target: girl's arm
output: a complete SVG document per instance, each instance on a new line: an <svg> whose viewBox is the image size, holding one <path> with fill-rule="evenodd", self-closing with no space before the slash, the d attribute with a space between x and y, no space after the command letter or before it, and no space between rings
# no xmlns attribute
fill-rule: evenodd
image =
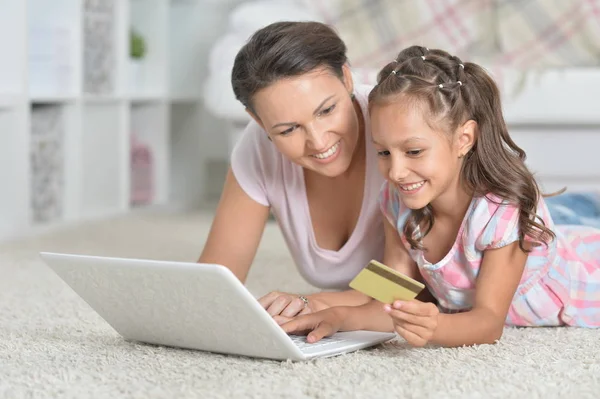
<svg viewBox="0 0 600 399"><path fill-rule="evenodd" d="M455 314L439 314L438 319L438 325L433 335L432 342L442 346L452 347L456 346L492 343L501 338L508 311L523 273L528 254L521 250L518 241L502 248L486 250L477 280L474 306L471 311Z"/></svg>
<svg viewBox="0 0 600 399"><path fill-rule="evenodd" d="M206 242L198 262L205 263L216 263L227 267L244 283L255 255L269 215L269 208L256 202L246 194L237 181L231 169L229 168L219 204Z"/></svg>

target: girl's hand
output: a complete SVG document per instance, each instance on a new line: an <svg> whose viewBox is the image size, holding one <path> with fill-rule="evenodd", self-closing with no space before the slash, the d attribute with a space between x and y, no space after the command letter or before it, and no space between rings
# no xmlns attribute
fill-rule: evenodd
<svg viewBox="0 0 600 399"><path fill-rule="evenodd" d="M437 307L432 303L426 303L416 300L408 302L400 301L396 301L391 305L388 304L384 305L384 310L389 314L393 321L395 331L401 336L410 344L417 347L422 347L431 341L437 328L439 311Z"/></svg>

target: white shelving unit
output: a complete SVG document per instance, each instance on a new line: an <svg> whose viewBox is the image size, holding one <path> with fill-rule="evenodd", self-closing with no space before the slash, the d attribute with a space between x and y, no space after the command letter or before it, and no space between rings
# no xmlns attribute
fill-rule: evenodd
<svg viewBox="0 0 600 399"><path fill-rule="evenodd" d="M204 63L198 44L202 39L200 31L205 12L201 0L8 0L0 0L0 169L0 240L63 224L109 216L145 206L185 205L198 201L201 182L190 183L185 173L199 156L202 76L197 71ZM147 53L141 62L133 63L130 57L130 33L132 29L144 37ZM202 175L197 170L193 177Z"/></svg>

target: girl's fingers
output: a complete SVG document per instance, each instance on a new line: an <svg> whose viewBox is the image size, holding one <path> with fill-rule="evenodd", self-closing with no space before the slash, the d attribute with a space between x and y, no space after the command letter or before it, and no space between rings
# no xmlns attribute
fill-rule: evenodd
<svg viewBox="0 0 600 399"><path fill-rule="evenodd" d="M285 323L281 324L282 329L289 334L298 334L307 332L313 330L319 326L323 319L322 316L313 313L296 317L292 319Z"/></svg>
<svg viewBox="0 0 600 399"><path fill-rule="evenodd" d="M336 332L332 325L326 322L321 322L312 332L308 334L307 338L307 342L312 343L318 342L320 340L325 337L332 335Z"/></svg>
<svg viewBox="0 0 600 399"><path fill-rule="evenodd" d="M428 341L424 339L420 336L414 332L403 326L399 325L395 325L395 331L407 341L411 345L417 347L421 347L427 344Z"/></svg>
<svg viewBox="0 0 600 399"><path fill-rule="evenodd" d="M419 316L429 316L429 317L437 315L439 312L438 308L432 303L426 303L416 300L411 301L395 301L392 306L395 310L401 310L404 312Z"/></svg>
<svg viewBox="0 0 600 399"><path fill-rule="evenodd" d="M411 324L425 327L429 328L433 327L433 321L431 317L425 316L420 316L409 313L399 310L391 310L387 313L393 318L395 322L407 324Z"/></svg>

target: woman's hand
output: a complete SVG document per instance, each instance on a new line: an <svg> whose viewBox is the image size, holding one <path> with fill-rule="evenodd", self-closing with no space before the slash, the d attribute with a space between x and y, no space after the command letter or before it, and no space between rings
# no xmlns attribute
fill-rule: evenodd
<svg viewBox="0 0 600 399"><path fill-rule="evenodd" d="M303 315L316 312L328 308L328 305L317 299L310 296L311 295L304 296L293 294L274 291L262 297L258 300L261 305L280 325L299 315Z"/></svg>
<svg viewBox="0 0 600 399"><path fill-rule="evenodd" d="M325 337L331 336L341 329L343 321L346 316L345 311L346 307L332 307L310 314L300 315L289 321L281 325L282 329L288 334L303 335L307 335L307 342L314 343Z"/></svg>
<svg viewBox="0 0 600 399"><path fill-rule="evenodd" d="M401 301L395 301L392 305L384 304L384 309L390 316L393 322L395 331L401 336L410 344L417 347L422 347L431 341L437 328L439 311L435 304L422 302L417 300L407 302Z"/></svg>

